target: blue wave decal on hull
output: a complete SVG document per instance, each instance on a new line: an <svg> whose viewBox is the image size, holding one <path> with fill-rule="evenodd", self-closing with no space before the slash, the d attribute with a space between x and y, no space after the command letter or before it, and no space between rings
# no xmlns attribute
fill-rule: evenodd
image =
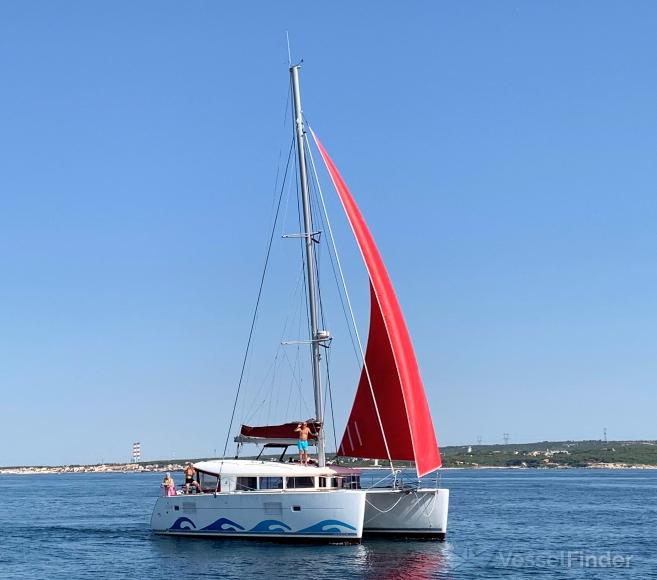
<svg viewBox="0 0 657 580"><path fill-rule="evenodd" d="M239 532L259 534L284 534L293 536L302 534L329 535L354 535L356 528L348 523L333 519L323 520L313 525L294 532L290 526L280 520L263 520L251 529L247 530L239 524L226 518L221 518L209 525L198 530L192 520L186 517L179 517L169 529L171 531L198 532L213 532L218 533Z"/></svg>
<svg viewBox="0 0 657 580"><path fill-rule="evenodd" d="M196 527L192 520L186 517L179 517L169 529L170 530L192 530L196 529Z"/></svg>
<svg viewBox="0 0 657 580"><path fill-rule="evenodd" d="M349 533L349 531L356 531L356 528L344 522L337 520L332 519L328 520L324 520L312 526L299 530L298 533L328 534L340 533L341 534Z"/></svg>
<svg viewBox="0 0 657 580"><path fill-rule="evenodd" d="M264 520L249 530L249 532L268 532L283 533L291 531L291 527L283 522L276 520Z"/></svg>
<svg viewBox="0 0 657 580"><path fill-rule="evenodd" d="M244 527L226 518L220 518L211 524L201 529L203 531L230 532L239 531L243 531L246 529Z"/></svg>

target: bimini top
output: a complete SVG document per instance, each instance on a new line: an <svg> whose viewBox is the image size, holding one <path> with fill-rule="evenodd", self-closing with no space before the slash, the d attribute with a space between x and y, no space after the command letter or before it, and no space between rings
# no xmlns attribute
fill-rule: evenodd
<svg viewBox="0 0 657 580"><path fill-rule="evenodd" d="M201 472L212 475L248 477L260 476L265 477L275 476L280 477L302 477L356 475L360 473L360 469L337 466L328 466L321 468L317 466L307 466L296 463L288 463L273 461L264 461L232 459L228 460L212 460L195 463L194 468Z"/></svg>

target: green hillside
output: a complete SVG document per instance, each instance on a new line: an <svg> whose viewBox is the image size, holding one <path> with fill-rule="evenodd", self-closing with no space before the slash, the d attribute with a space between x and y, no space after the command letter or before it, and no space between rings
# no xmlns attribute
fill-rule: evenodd
<svg viewBox="0 0 657 580"><path fill-rule="evenodd" d="M451 446L442 447L443 467L594 467L603 464L614 464L631 466L648 465L657 466L657 441L559 441L561 442L546 441L534 443L495 445Z"/></svg>

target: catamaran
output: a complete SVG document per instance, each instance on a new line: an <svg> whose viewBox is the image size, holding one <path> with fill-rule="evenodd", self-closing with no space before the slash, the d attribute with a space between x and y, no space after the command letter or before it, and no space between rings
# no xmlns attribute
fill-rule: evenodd
<svg viewBox="0 0 657 580"><path fill-rule="evenodd" d="M303 232L299 235L304 246L305 277L315 416L309 423L311 430L310 443L316 447L317 461L309 465L284 459L286 447L297 444L296 421L280 425L242 426L235 440L239 444L256 443L264 449L283 447L281 458L235 459L225 458L194 463L199 485L157 498L150 523L155 533L191 537L251 538L298 541L359 542L364 535L444 539L447 531L449 489L423 484L423 478L441 468L441 459L428 404L410 336L386 268L366 222L338 170L314 132L306 124L301 105L299 78L300 65L291 65L290 73L294 131ZM310 147L309 133L329 174L354 235L368 273L370 294L370 321L366 349L357 334L362 366L354 402L336 455L340 457L383 460L389 462L390 472L367 487L363 469L327 462L325 445L324 408L321 366L322 350L330 347L331 334L320 326L321 318L318 306L318 280L315 248L320 239L314 226L308 175L317 175ZM411 482L395 465L395 461L414 461L416 476ZM350 312L351 304L345 284L344 289Z"/></svg>

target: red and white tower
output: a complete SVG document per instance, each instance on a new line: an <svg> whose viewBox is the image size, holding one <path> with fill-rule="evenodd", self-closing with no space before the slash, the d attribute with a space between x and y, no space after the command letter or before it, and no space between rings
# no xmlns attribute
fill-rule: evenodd
<svg viewBox="0 0 657 580"><path fill-rule="evenodd" d="M135 464L141 460L141 449L140 442L134 442L132 446L132 460Z"/></svg>

